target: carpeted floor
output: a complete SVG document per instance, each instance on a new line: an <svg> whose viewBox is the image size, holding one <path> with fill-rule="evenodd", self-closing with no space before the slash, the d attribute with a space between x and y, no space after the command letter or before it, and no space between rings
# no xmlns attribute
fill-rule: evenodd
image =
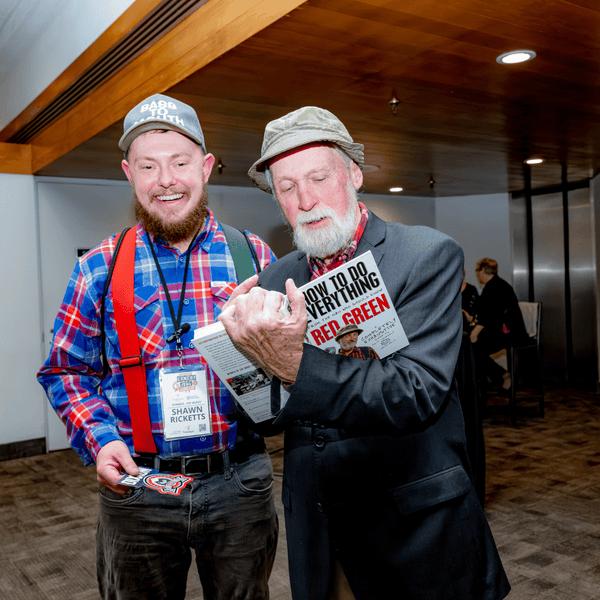
<svg viewBox="0 0 600 600"><path fill-rule="evenodd" d="M520 408L518 427L512 427L504 409L505 399L490 398L490 415L483 421L487 455L487 485L486 512L513 589L510 600L600 600L600 397L569 390L547 389L546 418L531 417L527 406ZM97 487L94 470L83 468L75 454L69 450L0 463L0 597L12 600L80 600L97 598L94 559L94 541L97 507ZM271 597L275 600L290 600L282 509L280 501L281 478L279 474L276 478L277 503L282 529L275 567L271 580ZM282 467L282 438L268 440L275 471L280 474ZM188 598L194 600L202 597L197 576L193 568L190 576Z"/></svg>
<svg viewBox="0 0 600 600"><path fill-rule="evenodd" d="M513 589L509 597L513 600L598 600L600 596L600 396L569 390L548 390L546 396L546 414L544 419L529 416L528 406L520 408L517 428L509 426L508 416L497 405L503 401L490 399L491 416L484 420L487 466L486 489L486 512Z"/></svg>

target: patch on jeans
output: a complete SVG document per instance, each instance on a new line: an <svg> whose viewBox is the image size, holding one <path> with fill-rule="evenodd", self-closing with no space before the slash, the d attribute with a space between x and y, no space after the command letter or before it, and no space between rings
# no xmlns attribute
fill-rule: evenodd
<svg viewBox="0 0 600 600"><path fill-rule="evenodd" d="M145 485L150 488L158 491L162 494L176 495L180 495L181 491L193 480L193 477L189 477L179 474L174 475L157 473L157 474L146 475L143 480Z"/></svg>

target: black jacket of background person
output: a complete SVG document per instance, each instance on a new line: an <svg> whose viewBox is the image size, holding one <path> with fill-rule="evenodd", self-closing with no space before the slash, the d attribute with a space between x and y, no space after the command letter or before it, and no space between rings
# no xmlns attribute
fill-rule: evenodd
<svg viewBox="0 0 600 600"><path fill-rule="evenodd" d="M477 290L473 285L466 283L465 288L461 293L461 299L462 309L464 310L473 317L477 317L477 308L479 297ZM469 332L470 332L472 326L463 315L463 330Z"/></svg>
<svg viewBox="0 0 600 600"><path fill-rule="evenodd" d="M277 379L272 386L273 423L261 430L269 436L285 429L285 452L282 497L285 513L291 586L294 600L328 600L330 591L334 547L357 600L398 597L408 600L498 600L505 597L510 588L482 509L470 479L463 420L454 375L462 335L460 290L464 256L456 241L433 229L384 222L371 212L355 256L371 250L410 343L407 347L382 360L363 360L330 354L306 343L298 375L284 409L280 409L280 387ZM267 268L259 277L263 288L285 292L285 282L290 276L299 287L311 280L306 254L294 251Z"/></svg>
<svg viewBox="0 0 600 600"><path fill-rule="evenodd" d="M479 337L480 341L484 343L488 354L510 346L524 345L529 339L515 292L509 283L502 279L498 275L494 275L485 285L478 301L477 310L478 323L484 327ZM509 334L503 332L503 323L509 331Z"/></svg>

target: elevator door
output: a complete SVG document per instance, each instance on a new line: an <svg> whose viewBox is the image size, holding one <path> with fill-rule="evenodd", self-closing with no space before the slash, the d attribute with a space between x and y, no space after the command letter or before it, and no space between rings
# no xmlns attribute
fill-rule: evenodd
<svg viewBox="0 0 600 600"><path fill-rule="evenodd" d="M542 376L547 381L567 381L567 341L565 295L565 275L562 192L532 197L533 228L534 300L543 302L543 308L541 338L543 346L543 361Z"/></svg>
<svg viewBox="0 0 600 600"><path fill-rule="evenodd" d="M591 206L590 188L571 190L568 197L570 286L570 297L572 321L572 356L570 360L569 375L570 383L595 391L597 376L596 320L595 286L596 277L593 257Z"/></svg>
<svg viewBox="0 0 600 600"><path fill-rule="evenodd" d="M565 383L594 391L597 379L595 291L595 269L592 252L592 229L590 191L587 186L568 191L567 232L566 236L562 191L532 195L532 239L527 238L527 215L525 197L516 195L511 201L511 220L514 287L519 300L529 300L529 277L533 277L534 300L543 302L541 338L542 352L542 376L547 382ZM533 275L528 270L528 247L533 252ZM566 272L566 258L569 266Z"/></svg>

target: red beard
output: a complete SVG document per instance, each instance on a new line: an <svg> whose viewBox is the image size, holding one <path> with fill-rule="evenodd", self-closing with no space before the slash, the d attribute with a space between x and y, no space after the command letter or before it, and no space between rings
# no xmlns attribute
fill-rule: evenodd
<svg viewBox="0 0 600 600"><path fill-rule="evenodd" d="M135 195L134 189L134 199L135 217L154 238L159 238L172 244L178 243L194 236L203 225L207 216L208 194L206 185L198 202L191 213L181 222L166 224L159 218L149 213L141 204Z"/></svg>

